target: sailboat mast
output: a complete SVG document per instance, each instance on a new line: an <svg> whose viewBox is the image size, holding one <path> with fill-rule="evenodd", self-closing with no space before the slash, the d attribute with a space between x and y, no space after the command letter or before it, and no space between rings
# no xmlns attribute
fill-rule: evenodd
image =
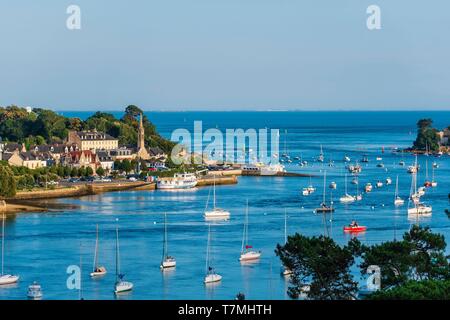
<svg viewBox="0 0 450 320"><path fill-rule="evenodd" d="M96 226L96 241L95 245L94 260L93 267L93 271L94 273L97 267L98 252L99 230L98 223Z"/></svg>
<svg viewBox="0 0 450 320"><path fill-rule="evenodd" d="M323 203L325 206L326 196L326 169L324 172L323 190Z"/></svg>
<svg viewBox="0 0 450 320"><path fill-rule="evenodd" d="M3 213L2 218L2 252L1 270L1 274L0 275L3 275L4 273L4 249L5 227L5 213Z"/></svg>
<svg viewBox="0 0 450 320"><path fill-rule="evenodd" d="M167 255L168 250L167 237L167 213L165 213L164 216L164 231L163 248L163 259L165 259L166 258L168 254Z"/></svg>
<svg viewBox="0 0 450 320"><path fill-rule="evenodd" d="M215 183L215 175L214 173L213 184L213 209L216 209L216 198Z"/></svg>
<svg viewBox="0 0 450 320"><path fill-rule="evenodd" d="M208 232L207 243L206 260L206 274L210 273L209 272L209 259L210 243L210 232L211 226L212 225L208 224Z"/></svg>
<svg viewBox="0 0 450 320"><path fill-rule="evenodd" d="M397 199L398 195L398 174L396 178L396 183L395 196L394 200Z"/></svg>
<svg viewBox="0 0 450 320"><path fill-rule="evenodd" d="M119 279L120 269L119 252L119 235L118 226L116 226L116 277L118 281Z"/></svg>
<svg viewBox="0 0 450 320"><path fill-rule="evenodd" d="M284 225L284 229L286 230L284 230L285 244L287 243L287 209L285 209Z"/></svg>

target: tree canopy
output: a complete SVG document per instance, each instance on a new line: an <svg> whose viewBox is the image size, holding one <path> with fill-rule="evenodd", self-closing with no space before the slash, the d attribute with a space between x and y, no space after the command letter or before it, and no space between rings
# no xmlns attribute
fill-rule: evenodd
<svg viewBox="0 0 450 320"><path fill-rule="evenodd" d="M0 107L0 136L3 140L24 143L28 147L35 144L55 143L60 143L66 139L69 130L96 130L105 132L114 137L118 138L120 145L136 145L138 138L139 115L144 112L138 107L130 104L125 110L124 116L120 119L115 118L112 114L98 111L84 121L78 118L67 118L50 110L36 108L29 112L25 109L16 106ZM155 127L148 118L144 115L143 120L146 144L151 147L159 147L166 152L170 152L174 145L172 142L160 136Z"/></svg>

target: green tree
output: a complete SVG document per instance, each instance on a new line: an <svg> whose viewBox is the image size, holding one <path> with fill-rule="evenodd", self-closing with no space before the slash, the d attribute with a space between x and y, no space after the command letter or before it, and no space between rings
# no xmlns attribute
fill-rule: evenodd
<svg viewBox="0 0 450 320"><path fill-rule="evenodd" d="M102 168L101 166L97 168L96 173L98 175L101 177L103 177L105 175L105 171L103 167Z"/></svg>
<svg viewBox="0 0 450 320"><path fill-rule="evenodd" d="M78 169L75 167L74 166L71 170L70 175L72 177L77 177L79 176Z"/></svg>
<svg viewBox="0 0 450 320"><path fill-rule="evenodd" d="M428 280L418 281L410 280L402 285L388 290L383 290L375 292L365 298L371 300L450 300L450 280L443 281L441 280Z"/></svg>
<svg viewBox="0 0 450 320"><path fill-rule="evenodd" d="M93 169L90 167L86 167L86 171L85 175L88 176L92 176L94 173Z"/></svg>
<svg viewBox="0 0 450 320"><path fill-rule="evenodd" d="M314 237L307 237L296 233L295 235L289 236L286 244L282 245L278 244L275 252L280 258L284 266L292 271L291 282L292 286L288 289L288 293L292 298L296 298L305 293L305 285L309 285L309 290L307 294L308 299L332 300L341 299L352 299L356 297L357 285L350 273L350 267L354 264L353 249L351 246L347 246L341 247L335 243L333 239L324 236Z"/></svg>
<svg viewBox="0 0 450 320"><path fill-rule="evenodd" d="M422 119L417 122L418 131L416 139L413 145L414 148L420 150L426 150L426 148L432 151L439 151L439 138L437 134L437 130L431 127L433 123L432 119Z"/></svg>
<svg viewBox="0 0 450 320"><path fill-rule="evenodd" d="M126 159L122 161L122 170L127 174L131 172L133 168L131 162L127 159Z"/></svg>
<svg viewBox="0 0 450 320"><path fill-rule="evenodd" d="M78 174L81 178L82 177L86 176L86 168L84 167L80 167L78 170Z"/></svg>
<svg viewBox="0 0 450 320"><path fill-rule="evenodd" d="M6 166L0 165L0 197L11 197L15 196L16 192L16 181L14 177L14 174L10 167Z"/></svg>

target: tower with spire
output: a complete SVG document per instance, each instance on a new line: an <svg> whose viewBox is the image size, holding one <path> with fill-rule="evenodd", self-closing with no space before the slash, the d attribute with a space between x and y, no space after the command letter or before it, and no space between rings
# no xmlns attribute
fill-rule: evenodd
<svg viewBox="0 0 450 320"><path fill-rule="evenodd" d="M137 148L137 157L141 159L146 160L150 159L150 155L145 147L145 130L143 124L143 115L142 113L140 114L139 123L138 135Z"/></svg>

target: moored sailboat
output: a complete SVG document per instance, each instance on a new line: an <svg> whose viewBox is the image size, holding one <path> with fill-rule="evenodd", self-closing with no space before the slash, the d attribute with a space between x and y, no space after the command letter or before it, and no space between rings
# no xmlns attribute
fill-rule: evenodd
<svg viewBox="0 0 450 320"><path fill-rule="evenodd" d="M6 274L4 272L4 258L5 228L5 222L6 218L5 213L3 213L2 218L2 250L1 248L2 253L1 255L2 257L1 264L0 285L10 285L18 282L19 278L19 276L18 275Z"/></svg>
<svg viewBox="0 0 450 320"><path fill-rule="evenodd" d="M125 275L120 272L120 264L119 233L118 226L116 226L116 280L114 288L114 294L118 294L131 291L133 288L133 283L126 281L123 280L123 279Z"/></svg>
<svg viewBox="0 0 450 320"><path fill-rule="evenodd" d="M94 255L93 270L90 274L91 277L96 278L94 277L99 277L105 275L107 272L106 268L104 266L100 266L98 263L99 235L99 228L97 223L96 230L96 239Z"/></svg>
<svg viewBox="0 0 450 320"><path fill-rule="evenodd" d="M259 251L253 250L253 246L249 245L248 238L248 199L247 201L246 212L245 217L242 243L241 252L240 256L239 261L243 262L248 261L257 260L259 259L261 255L261 251Z"/></svg>
<svg viewBox="0 0 450 320"><path fill-rule="evenodd" d="M230 216L230 212L224 209L216 207L216 191L215 180L215 176L214 174L213 189L213 209L208 211L206 207L204 214L204 218L207 220L228 220ZM207 207L208 205L209 199L209 195L208 194Z"/></svg>
<svg viewBox="0 0 450 320"><path fill-rule="evenodd" d="M323 191L323 198L322 202L319 207L315 209L316 214L317 213L321 213L334 212L335 210L332 205L332 203L330 200L330 205L327 205L326 202L326 171L324 171Z"/></svg>
<svg viewBox="0 0 450 320"><path fill-rule="evenodd" d="M399 196L398 191L398 176L397 174L396 181L396 186L394 198L394 205L396 206L400 206L404 204L404 200Z"/></svg>
<svg viewBox="0 0 450 320"><path fill-rule="evenodd" d="M208 235L207 242L206 263L206 274L204 280L204 284L209 284L219 282L222 280L222 276L220 274L216 273L215 269L212 265L212 256L210 246L211 248L211 227L212 226L208 225Z"/></svg>
<svg viewBox="0 0 450 320"><path fill-rule="evenodd" d="M162 269L167 269L176 267L176 259L168 254L168 248L167 227L167 215L165 212L164 217L164 227L163 248L163 252L162 259L160 267Z"/></svg>
<svg viewBox="0 0 450 320"><path fill-rule="evenodd" d="M344 196L340 197L340 202L347 203L354 202L355 200L355 199L352 195L348 194L347 189L347 175L345 175L345 192Z"/></svg>

